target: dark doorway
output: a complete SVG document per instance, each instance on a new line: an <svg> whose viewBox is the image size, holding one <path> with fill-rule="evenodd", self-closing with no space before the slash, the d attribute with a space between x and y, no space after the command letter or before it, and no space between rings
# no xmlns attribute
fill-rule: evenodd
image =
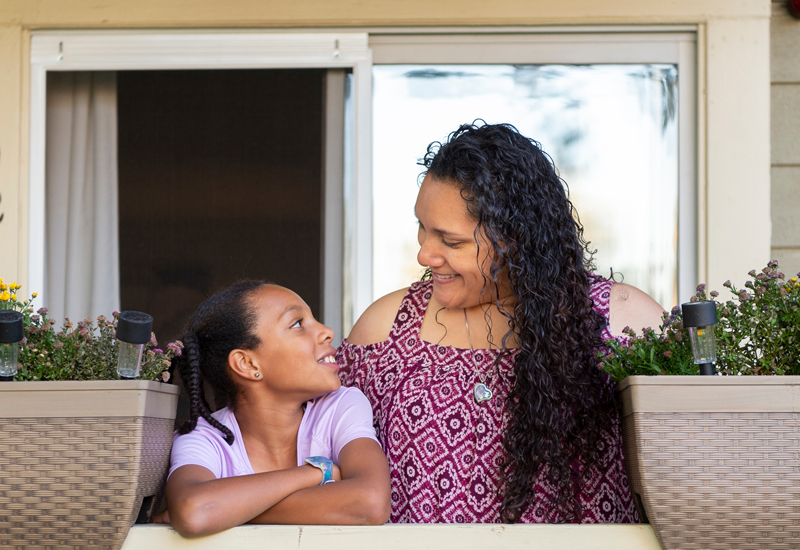
<svg viewBox="0 0 800 550"><path fill-rule="evenodd" d="M155 331L162 343L177 338L197 306L212 293L242 278L267 279L295 290L320 318L322 197L323 99L324 70L280 70L122 71L118 72L119 191L121 308L145 311L154 316Z"/></svg>

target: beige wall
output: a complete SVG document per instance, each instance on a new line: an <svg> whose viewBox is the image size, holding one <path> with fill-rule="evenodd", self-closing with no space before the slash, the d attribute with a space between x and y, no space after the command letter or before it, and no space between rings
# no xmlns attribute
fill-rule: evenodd
<svg viewBox="0 0 800 550"><path fill-rule="evenodd" d="M718 288L725 279L744 280L747 270L765 264L771 255L770 200L770 117L769 39L771 6L769 0L676 0L669 2L633 0L498 0L488 3L483 0L369 0L296 0L290 3L283 0L187 0L180 2L113 0L0 0L0 212L6 216L0 224L0 277L27 282L27 228L29 100L29 33L35 29L298 27L353 27L489 25L569 25L692 24L698 28L698 103L699 261L700 279ZM772 96L778 103L798 101L794 88L774 86ZM776 180L784 181L791 169L782 163L799 161L780 158L781 165L773 168ZM774 147L773 163L780 150ZM788 201L778 196L781 207Z"/></svg>
<svg viewBox="0 0 800 550"><path fill-rule="evenodd" d="M632 23L697 23L720 17L731 18L746 18L755 15L769 16L769 5L763 0L673 0L669 2L633 0L563 0L556 2L549 0L494 0L490 3L479 0L311 0L286 1L282 0L185 0L181 2L165 2L161 0L69 0L4 0L0 6L0 24L36 28L204 27L257 27L421 25L537 25L591 23L599 24Z"/></svg>
<svg viewBox="0 0 800 550"><path fill-rule="evenodd" d="M800 271L800 20L791 17L784 1L774 1L772 6L771 35L771 162L772 185L771 196L772 220L772 252L786 274L794 276Z"/></svg>

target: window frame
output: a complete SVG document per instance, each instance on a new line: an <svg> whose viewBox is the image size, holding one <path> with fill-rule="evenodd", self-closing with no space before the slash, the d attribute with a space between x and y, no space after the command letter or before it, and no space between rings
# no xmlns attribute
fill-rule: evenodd
<svg viewBox="0 0 800 550"><path fill-rule="evenodd" d="M693 25L643 28L639 27L543 28L532 30L512 29L504 33L489 28L481 32L453 29L448 33L427 32L411 29L370 34L370 46L373 56L373 66L400 64L430 65L487 64L525 65L538 64L632 64L658 63L675 64L678 68L678 194L677 295L679 302L688 300L694 293L699 279L699 260L698 231L704 214L698 207L699 187L698 183L697 110L697 29Z"/></svg>
<svg viewBox="0 0 800 550"><path fill-rule="evenodd" d="M343 174L334 174L333 189L352 197L341 212L342 197L324 190L324 213L337 212L336 216L325 216L323 223L326 229L321 266L323 271L322 289L330 290L334 285L343 308L330 308L323 312L323 321L333 327L340 336L355 312L361 313L371 302L371 96L371 56L365 32L285 32L243 30L235 31L35 31L31 38L30 103L30 159L28 243L28 285L39 290L42 302L46 303L44 280L45 274L45 203L46 83L48 71L90 71L216 69L348 69L352 71L353 133L352 153L348 155L352 166L342 167L347 177L343 184ZM323 160L325 168L342 169L341 164L328 157ZM344 251L336 259L325 253L330 250ZM342 271L345 275L349 288L341 288ZM339 228L337 234L329 235L332 226ZM327 107L334 97L325 97ZM333 139L326 130L325 141ZM353 188L341 190L344 183Z"/></svg>
<svg viewBox="0 0 800 550"><path fill-rule="evenodd" d="M45 140L46 76L48 71L270 68L319 68L352 70L352 113L353 125L351 174L345 165L343 198L326 196L326 213L343 206L343 236L341 262L324 259L324 289L331 290L329 271L340 269L342 310L324 315L323 320L347 334L355 321L372 302L372 65L391 63L417 63L424 53L426 63L456 63L454 55L472 55L468 63L676 63L679 71L679 198L678 297L689 297L698 281L699 258L706 252L698 228L706 226L698 167L698 49L698 25L651 26L362 28L358 29L285 29L199 30L35 31L31 32L28 253L28 286L44 291L45 231Z"/></svg>

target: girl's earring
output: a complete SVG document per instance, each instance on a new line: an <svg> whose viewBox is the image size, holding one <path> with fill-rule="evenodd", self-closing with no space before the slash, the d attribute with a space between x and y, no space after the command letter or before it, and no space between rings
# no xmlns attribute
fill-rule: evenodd
<svg viewBox="0 0 800 550"><path fill-rule="evenodd" d="M260 377L260 373L259 372L255 372L254 375L255 378L259 378Z"/></svg>

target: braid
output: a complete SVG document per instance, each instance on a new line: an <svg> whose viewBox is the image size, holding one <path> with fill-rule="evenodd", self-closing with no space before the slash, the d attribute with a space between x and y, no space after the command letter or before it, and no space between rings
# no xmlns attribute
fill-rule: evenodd
<svg viewBox="0 0 800 550"><path fill-rule="evenodd" d="M180 363L179 370L190 400L190 419L185 422L179 430L182 435L188 433L195 429L199 417L203 418L211 425L225 434L227 444L232 445L234 441L234 436L230 429L215 419L212 415L202 390L202 376L200 368L200 351L197 336L189 331L183 338L186 359Z"/></svg>
<svg viewBox="0 0 800 550"><path fill-rule="evenodd" d="M235 437L230 429L213 417L203 391L203 379L213 388L217 405L235 409L238 388L229 375L228 357L233 349L254 349L261 343L253 329L257 320L257 314L247 301L250 295L268 283L261 281L244 281L216 294L204 302L195 313L183 338L185 353L179 358L178 369L190 400L190 418L181 427L179 431L183 435L195 429L198 419L202 418L225 435L226 442L232 446Z"/></svg>

